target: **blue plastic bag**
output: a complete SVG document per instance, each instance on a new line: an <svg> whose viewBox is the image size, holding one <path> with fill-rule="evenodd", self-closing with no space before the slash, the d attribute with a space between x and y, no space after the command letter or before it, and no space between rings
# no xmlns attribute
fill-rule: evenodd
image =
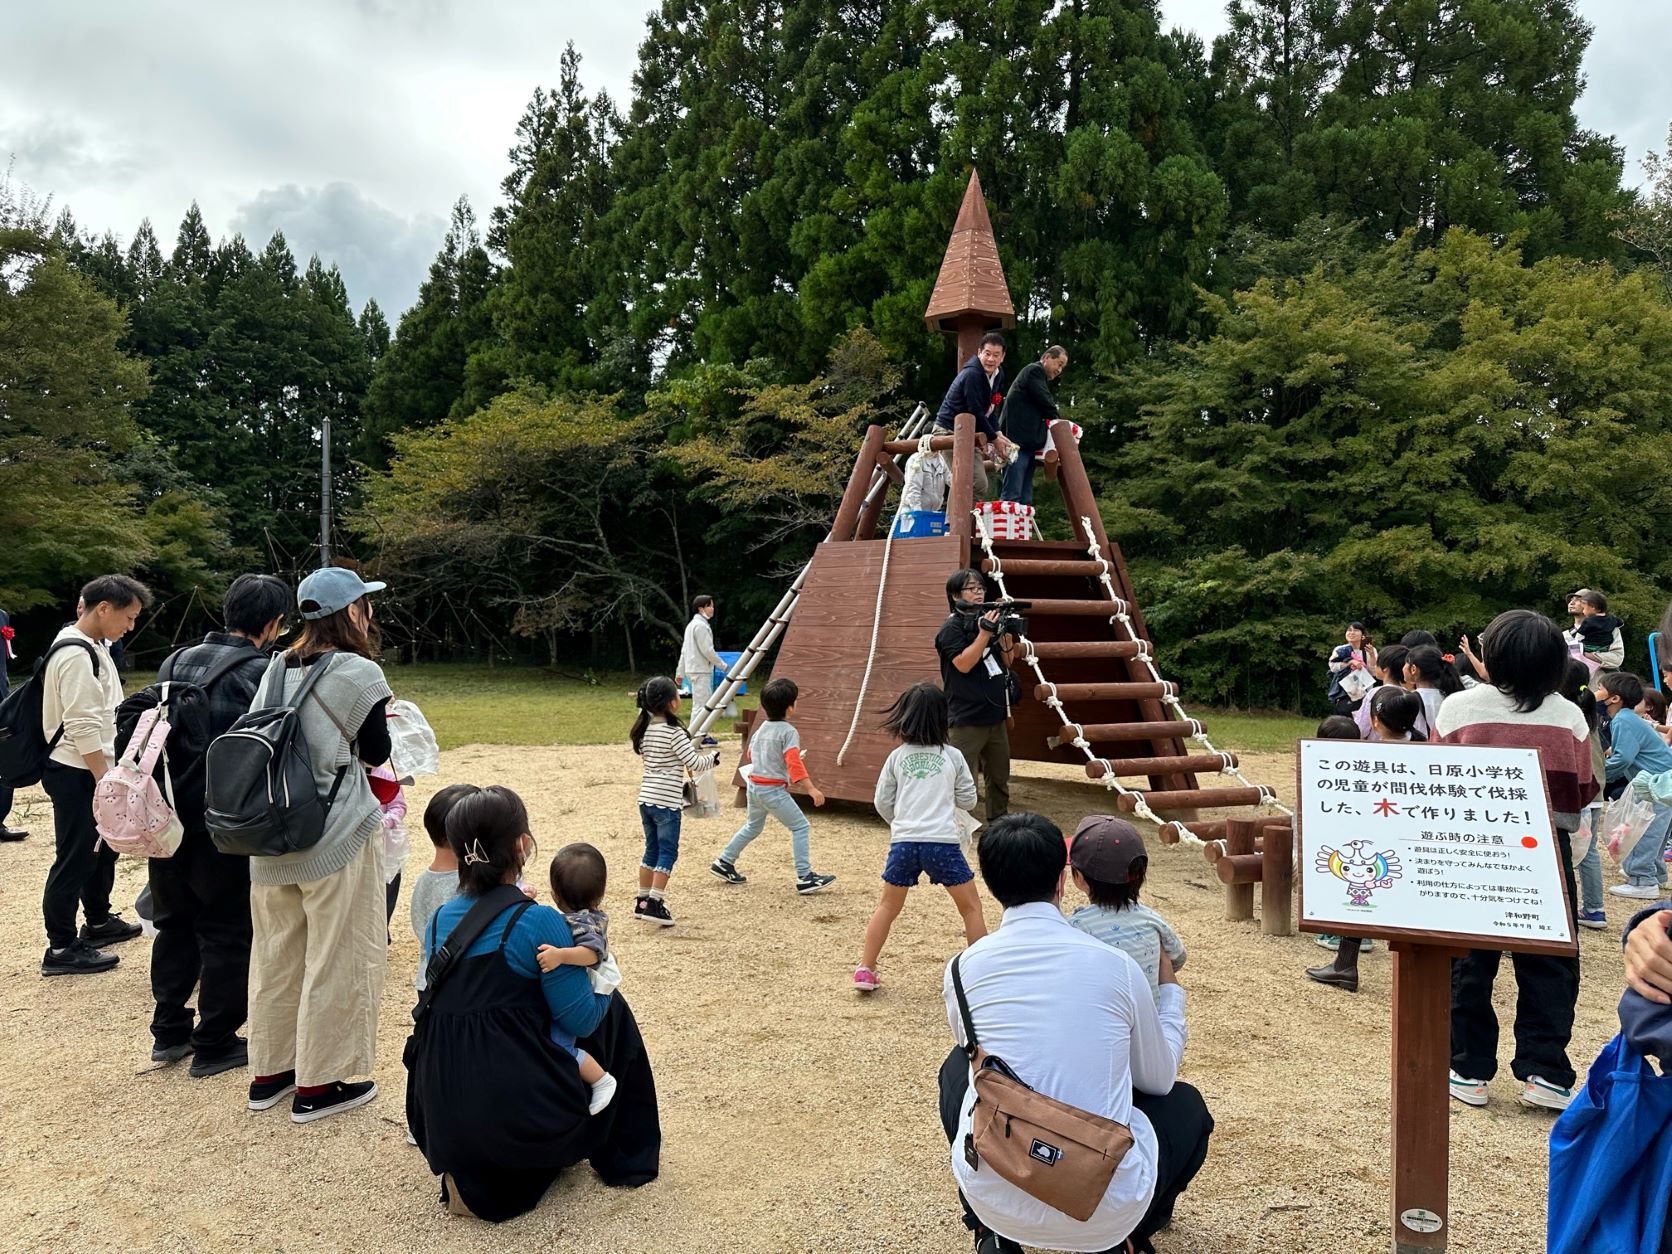
<svg viewBox="0 0 1672 1254"><path fill-rule="evenodd" d="M1619 1034L1606 1045L1591 1066L1585 1086L1551 1129L1547 1247L1550 1254L1660 1254L1672 1187L1672 1076L1660 1076Z"/></svg>

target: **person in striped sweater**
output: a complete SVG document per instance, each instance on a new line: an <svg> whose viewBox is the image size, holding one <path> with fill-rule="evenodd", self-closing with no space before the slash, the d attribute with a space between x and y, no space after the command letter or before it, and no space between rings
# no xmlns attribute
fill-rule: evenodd
<svg viewBox="0 0 1672 1254"><path fill-rule="evenodd" d="M1491 682L1446 697L1435 715L1435 737L1440 743L1536 749L1551 803L1557 853L1565 883L1570 919L1576 898L1570 843L1582 809L1599 791L1592 767L1589 728L1578 706L1557 697L1569 654L1559 626L1529 609L1500 614L1483 633L1483 657ZM1518 1100L1524 1105L1565 1110L1577 1075L1567 1055L1579 985L1578 959L1516 952L1511 956L1518 989L1511 1071L1524 1084ZM1450 1094L1470 1107L1487 1105L1487 1085L1497 1071L1498 1022L1490 1002L1502 952L1476 948L1453 963Z"/></svg>
<svg viewBox="0 0 1672 1254"><path fill-rule="evenodd" d="M678 855L686 772L702 773L717 767L720 751L699 752L677 717L681 697L673 680L661 675L646 681L636 693L638 714L629 734L632 747L643 759L643 775L638 804L645 840L633 917L663 926L672 926L675 921L665 902L665 888Z"/></svg>

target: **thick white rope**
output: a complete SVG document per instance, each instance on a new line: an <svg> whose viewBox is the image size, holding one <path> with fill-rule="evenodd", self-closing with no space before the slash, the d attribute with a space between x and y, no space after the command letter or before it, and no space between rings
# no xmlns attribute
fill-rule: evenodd
<svg viewBox="0 0 1672 1254"><path fill-rule="evenodd" d="M871 676L877 649L884 593L895 529L891 525L885 544L874 609L869 648L865 669L856 699L854 711L846 737L835 759L838 766L843 764L846 753L854 738Z"/></svg>

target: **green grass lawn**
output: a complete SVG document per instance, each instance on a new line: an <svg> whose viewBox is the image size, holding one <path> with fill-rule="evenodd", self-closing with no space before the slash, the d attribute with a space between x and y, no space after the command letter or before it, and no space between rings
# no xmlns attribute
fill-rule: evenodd
<svg viewBox="0 0 1672 1254"><path fill-rule="evenodd" d="M427 664L384 668L396 697L411 700L420 707L436 732L442 750L465 744L535 745L615 743L625 741L636 713L632 695L642 678L623 673L595 674L592 683L535 668L488 667L478 664ZM756 708L753 694L739 699L740 710ZM730 732L730 720L722 720L717 731ZM681 719L689 719L689 704L682 704Z"/></svg>

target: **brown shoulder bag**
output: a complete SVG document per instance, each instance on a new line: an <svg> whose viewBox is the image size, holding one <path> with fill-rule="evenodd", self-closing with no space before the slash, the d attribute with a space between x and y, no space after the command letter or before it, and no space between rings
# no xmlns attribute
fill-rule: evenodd
<svg viewBox="0 0 1672 1254"><path fill-rule="evenodd" d="M973 1069L976 1100L972 1115L972 1130L964 1142L965 1159L977 1170L985 1161L997 1174L1035 1198L1081 1222L1091 1219L1134 1138L1127 1126L1041 1094L1022 1081L1003 1060L980 1049L959 970L959 958L953 958L952 979L966 1037L965 1049Z"/></svg>

